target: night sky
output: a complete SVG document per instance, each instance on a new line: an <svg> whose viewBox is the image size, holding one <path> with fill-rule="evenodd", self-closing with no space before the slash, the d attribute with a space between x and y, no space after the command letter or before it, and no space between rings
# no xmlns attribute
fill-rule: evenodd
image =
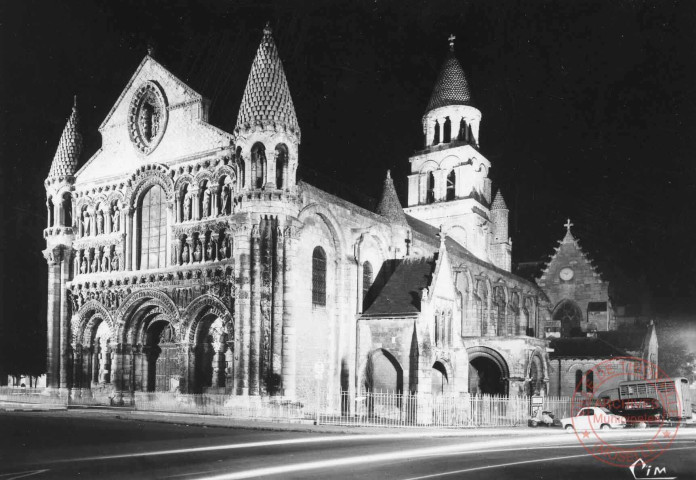
<svg viewBox="0 0 696 480"><path fill-rule="evenodd" d="M481 150L491 162L494 188L501 188L510 209L513 263L547 259L565 232L565 218L570 217L583 247L610 279L644 279L655 298L684 299L696 294L696 255L695 238L696 176L694 165L696 110L696 2L640 1L406 1L276 2L115 1L67 2L22 0L1 6L0 77L2 118L2 240L0 258L4 336L3 355L17 354L29 361L44 349L46 266L44 258L45 194L43 183L76 94L86 141L82 164L100 147L97 129L151 45L155 47L155 58L212 102L211 123L232 131L247 77L266 20L271 22L303 133L299 160L307 178L321 176L355 186L369 196L377 197L387 168L391 171L404 204L410 153L422 147L421 119L446 52L448 34L456 34L456 53L467 73L476 106L482 111Z"/></svg>

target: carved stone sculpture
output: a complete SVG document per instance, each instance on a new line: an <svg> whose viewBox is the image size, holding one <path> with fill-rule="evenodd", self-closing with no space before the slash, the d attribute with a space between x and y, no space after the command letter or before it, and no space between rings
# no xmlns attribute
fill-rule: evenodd
<svg viewBox="0 0 696 480"><path fill-rule="evenodd" d="M188 263L189 259L189 248L187 244L185 244L182 249L182 251L181 258L183 263Z"/></svg>
<svg viewBox="0 0 696 480"><path fill-rule="evenodd" d="M193 257L194 261L198 262L202 261L201 260L202 253L200 243L197 243L194 250Z"/></svg>
<svg viewBox="0 0 696 480"><path fill-rule="evenodd" d="M88 268L87 259L84 257L83 257L80 269L80 272L83 274L87 273Z"/></svg>
<svg viewBox="0 0 696 480"><path fill-rule="evenodd" d="M102 211L99 211L97 218L97 234L99 235L104 233L104 216Z"/></svg>

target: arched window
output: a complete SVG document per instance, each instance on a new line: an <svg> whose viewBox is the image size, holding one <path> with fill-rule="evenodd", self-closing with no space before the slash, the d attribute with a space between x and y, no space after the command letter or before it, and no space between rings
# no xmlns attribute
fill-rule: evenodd
<svg viewBox="0 0 696 480"><path fill-rule="evenodd" d="M62 210L62 226L72 226L72 202L70 193L67 192L63 194L62 199L61 212Z"/></svg>
<svg viewBox="0 0 696 480"><path fill-rule="evenodd" d="M583 374L582 370L577 369L575 373L575 389L577 392L581 392L582 390Z"/></svg>
<svg viewBox="0 0 696 480"><path fill-rule="evenodd" d="M581 324L583 317L582 309L574 302L566 299L560 302L556 307L553 314L553 320L561 322L561 336L563 337L582 336Z"/></svg>
<svg viewBox="0 0 696 480"><path fill-rule="evenodd" d="M288 161L288 156L287 147L281 143L280 145L276 146L276 177L275 181L277 189L281 189L285 187L287 175Z"/></svg>
<svg viewBox="0 0 696 480"><path fill-rule="evenodd" d="M430 204L435 201L435 179L433 171L426 173L426 203Z"/></svg>
<svg viewBox="0 0 696 480"><path fill-rule="evenodd" d="M252 173L251 171L252 187L255 188L262 188L264 185L266 162L265 149L264 145L260 143L256 143L252 148L251 153L251 165Z"/></svg>
<svg viewBox="0 0 696 480"><path fill-rule="evenodd" d="M321 247L317 246L313 251L312 262L312 303L316 306L326 306L326 255L324 251Z"/></svg>
<svg viewBox="0 0 696 480"><path fill-rule="evenodd" d="M440 143L440 126L438 122L436 120L434 128L434 134L433 145L436 145Z"/></svg>
<svg viewBox="0 0 696 480"><path fill-rule="evenodd" d="M237 146L235 155L235 159L237 166L237 170L238 174L237 183L240 189L242 189L246 187L245 181L246 177L245 162L242 155L242 148Z"/></svg>
<svg viewBox="0 0 696 480"><path fill-rule="evenodd" d="M49 197L47 201L48 217L48 226L49 228L54 226L54 205L52 199L52 197Z"/></svg>
<svg viewBox="0 0 696 480"><path fill-rule="evenodd" d="M164 267L166 254L166 211L167 207L165 194L163 190L160 186L155 185L145 192L140 203L138 215L139 225L138 224L139 239L138 243L139 249L139 269L150 269Z"/></svg>
<svg viewBox="0 0 696 480"><path fill-rule="evenodd" d="M373 270L371 265L369 261L365 261L363 264L363 273L362 277L363 285L362 283L363 303L363 311L367 305L367 299L368 293L372 285L373 277Z"/></svg>
<svg viewBox="0 0 696 480"><path fill-rule="evenodd" d="M593 393L594 375L592 370L589 370L586 375L585 382L585 388L587 393Z"/></svg>
<svg viewBox="0 0 696 480"><path fill-rule="evenodd" d="M467 136L468 128L463 118L462 118L459 125L459 132L458 130L457 140L462 141L463 141L467 140Z"/></svg>
<svg viewBox="0 0 696 480"><path fill-rule="evenodd" d="M449 118L450 117L447 117L444 123L443 128L443 143L449 143L451 140L451 122Z"/></svg>
<svg viewBox="0 0 696 480"><path fill-rule="evenodd" d="M454 169L448 175L446 181L447 181L446 188L447 186L446 193L446 200L454 200L455 198L456 177Z"/></svg>

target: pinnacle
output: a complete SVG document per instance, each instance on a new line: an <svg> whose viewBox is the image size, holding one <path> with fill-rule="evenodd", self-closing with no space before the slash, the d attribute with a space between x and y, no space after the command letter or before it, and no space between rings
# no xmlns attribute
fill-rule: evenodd
<svg viewBox="0 0 696 480"><path fill-rule="evenodd" d="M505 201L502 194L501 190L498 190L495 197L491 207L492 210L501 210L505 209L506 210L508 209Z"/></svg>
<svg viewBox="0 0 696 480"><path fill-rule="evenodd" d="M393 224L401 226L408 226L407 221L401 205L398 198L389 169L384 181L382 196L375 212L388 219Z"/></svg>
<svg viewBox="0 0 696 480"><path fill-rule="evenodd" d="M69 176L73 176L76 170L78 160L82 151L82 136L79 130L79 116L77 108L77 100L75 96L72 112L63 130L49 173L48 178L56 178Z"/></svg>
<svg viewBox="0 0 696 480"><path fill-rule="evenodd" d="M300 129L298 124L294 107L285 75L272 34L271 25L265 24L264 33L251 68L241 104L235 130L242 130L258 126L262 127L283 128L300 136Z"/></svg>

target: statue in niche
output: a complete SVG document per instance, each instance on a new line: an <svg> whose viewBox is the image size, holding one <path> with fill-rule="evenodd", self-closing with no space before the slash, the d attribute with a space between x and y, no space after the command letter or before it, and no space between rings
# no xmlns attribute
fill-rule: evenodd
<svg viewBox="0 0 696 480"><path fill-rule="evenodd" d="M221 244L219 252L220 254L220 260L222 260L226 258L227 252L226 242L224 239Z"/></svg>
<svg viewBox="0 0 696 480"><path fill-rule="evenodd" d="M208 217L209 215L210 199L210 190L206 189L203 195L203 200L201 216L204 217Z"/></svg>
<svg viewBox="0 0 696 480"><path fill-rule="evenodd" d="M76 313L79 308L79 306L78 297L73 293L69 291L68 293L68 297L69 297L72 309L72 314Z"/></svg>
<svg viewBox="0 0 696 480"><path fill-rule="evenodd" d="M192 199L190 195L191 194L186 194L185 198L184 199L184 220L186 221L191 220L191 209Z"/></svg>
<svg viewBox="0 0 696 480"><path fill-rule="evenodd" d="M193 253L193 258L195 262L200 262L201 260L202 253L201 248L201 246L199 242L197 242Z"/></svg>
<svg viewBox="0 0 696 480"><path fill-rule="evenodd" d="M117 205L114 205L112 217L112 232L116 232L120 231L120 211Z"/></svg>
<svg viewBox="0 0 696 480"><path fill-rule="evenodd" d="M85 301L85 298L82 291L80 291L80 293L78 295L78 302L80 306L84 305Z"/></svg>
<svg viewBox="0 0 696 480"><path fill-rule="evenodd" d="M213 254L212 241L208 241L206 251L206 260L211 261L209 260L213 260Z"/></svg>
<svg viewBox="0 0 696 480"><path fill-rule="evenodd" d="M95 273L98 271L99 263L97 256L98 255L94 255L92 260L90 273Z"/></svg>
<svg viewBox="0 0 696 480"><path fill-rule="evenodd" d="M83 257L80 269L80 272L83 274L87 273L88 267L87 261L86 257Z"/></svg>
<svg viewBox="0 0 696 480"><path fill-rule="evenodd" d="M114 271L118 271L119 267L119 260L118 255L114 252L113 251L111 258L111 270Z"/></svg>
<svg viewBox="0 0 696 480"><path fill-rule="evenodd" d="M109 261L108 256L105 251L102 254L101 266L101 270L104 272L108 272L109 270Z"/></svg>
<svg viewBox="0 0 696 480"><path fill-rule="evenodd" d="M97 221L97 234L100 235L104 233L104 216L102 211L101 210L98 212Z"/></svg>
<svg viewBox="0 0 696 480"><path fill-rule="evenodd" d="M83 221L82 219L83 227L83 235L85 236L89 236L90 234L90 217L88 212L84 212Z"/></svg>
<svg viewBox="0 0 696 480"><path fill-rule="evenodd" d="M184 244L183 249L182 247L181 259L183 263L188 263L189 259L189 248L188 244Z"/></svg>

